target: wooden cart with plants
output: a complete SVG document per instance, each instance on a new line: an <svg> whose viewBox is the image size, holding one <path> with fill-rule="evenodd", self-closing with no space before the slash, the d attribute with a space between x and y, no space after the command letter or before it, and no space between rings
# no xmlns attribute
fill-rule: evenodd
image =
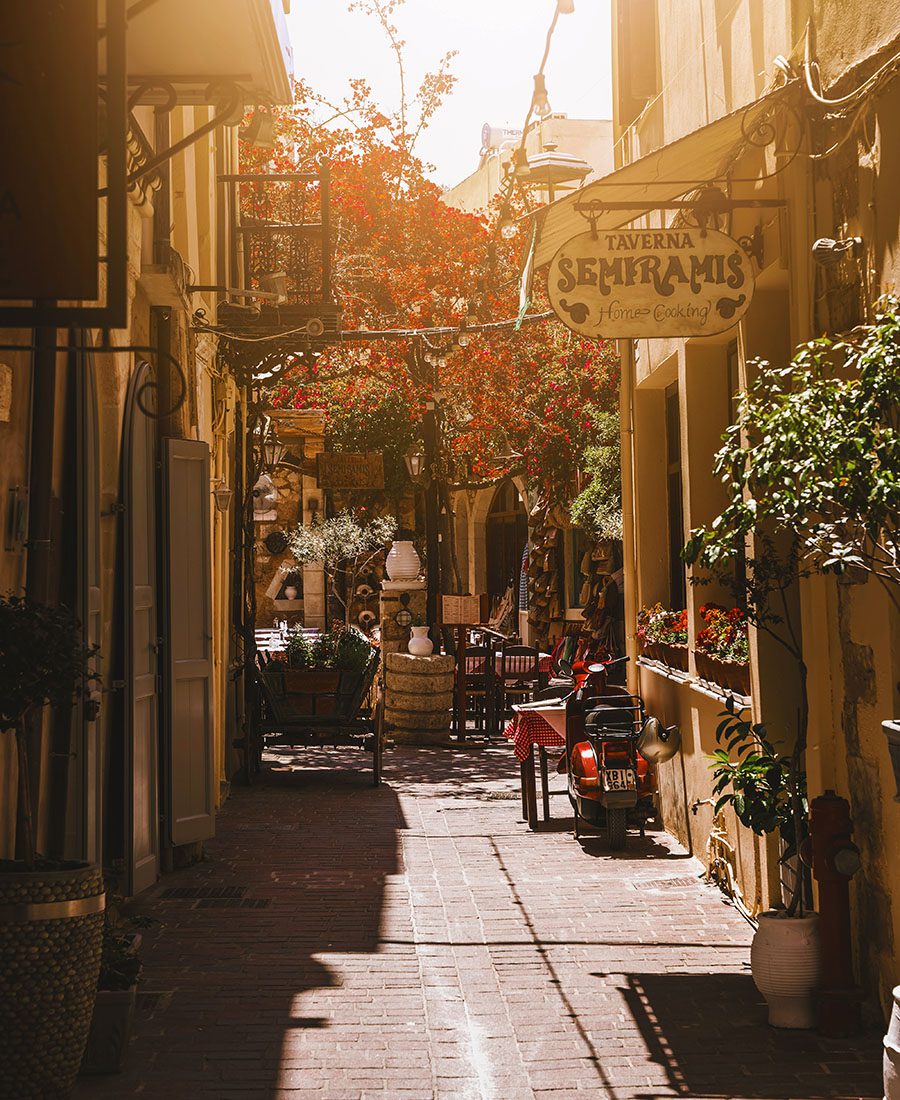
<svg viewBox="0 0 900 1100"><path fill-rule="evenodd" d="M257 660L259 713L256 730L268 744L310 747L354 746L371 752L374 784L380 783L384 742L383 704L377 677L380 661L379 652L359 630L344 628L324 633L311 640L299 630L289 635L283 659L269 659L261 652Z"/></svg>

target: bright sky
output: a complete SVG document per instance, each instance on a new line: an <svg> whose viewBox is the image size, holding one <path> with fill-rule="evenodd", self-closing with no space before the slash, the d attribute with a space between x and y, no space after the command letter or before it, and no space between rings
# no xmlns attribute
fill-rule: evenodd
<svg viewBox="0 0 900 1100"><path fill-rule="evenodd" d="M556 0L406 0L393 19L405 41L409 82L415 85L448 49L460 51L452 69L458 78L454 92L421 140L417 150L424 160L436 165L435 181L452 187L477 167L482 124L522 126ZM366 77L383 110L395 110L399 100L397 65L392 52L376 22L358 12L347 12L347 0L294 0L289 22L297 74L332 101L342 96L349 77ZM575 13L560 16L545 73L551 107L574 118L611 118L610 29L610 0L575 0Z"/></svg>

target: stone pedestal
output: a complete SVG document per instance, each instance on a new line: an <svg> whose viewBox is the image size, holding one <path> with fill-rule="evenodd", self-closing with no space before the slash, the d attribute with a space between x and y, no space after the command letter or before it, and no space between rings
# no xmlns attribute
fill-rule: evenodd
<svg viewBox="0 0 900 1100"><path fill-rule="evenodd" d="M385 655L385 722L396 743L427 744L447 741L449 737L451 721L455 659L453 655L418 657L402 652L390 652Z"/></svg>

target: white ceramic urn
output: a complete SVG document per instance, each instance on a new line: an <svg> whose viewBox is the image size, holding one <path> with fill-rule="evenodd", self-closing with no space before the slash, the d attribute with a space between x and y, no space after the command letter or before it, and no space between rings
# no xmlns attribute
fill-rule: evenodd
<svg viewBox="0 0 900 1100"><path fill-rule="evenodd" d="M820 945L817 914L812 913L802 917L786 917L783 911L773 911L760 914L758 927L751 946L751 968L754 982L767 1001L769 1025L780 1028L807 1029L815 1025L814 991L818 984L820 969Z"/></svg>
<svg viewBox="0 0 900 1100"><path fill-rule="evenodd" d="M385 565L388 578L392 581L402 581L417 580L421 569L421 561L412 541L404 540L394 541L386 559Z"/></svg>
<svg viewBox="0 0 900 1100"><path fill-rule="evenodd" d="M289 585L284 588L284 598L289 601L293 601L297 599L298 594L298 590L296 586Z"/></svg>
<svg viewBox="0 0 900 1100"><path fill-rule="evenodd" d="M884 1040L883 1072L884 1082L884 1100L900 1100L900 985L893 989L892 995L893 1003L892 1014Z"/></svg>
<svg viewBox="0 0 900 1100"><path fill-rule="evenodd" d="M433 652L433 643L428 634L429 626L411 626L411 637L408 644L408 649L409 653L415 656L424 657L431 656Z"/></svg>

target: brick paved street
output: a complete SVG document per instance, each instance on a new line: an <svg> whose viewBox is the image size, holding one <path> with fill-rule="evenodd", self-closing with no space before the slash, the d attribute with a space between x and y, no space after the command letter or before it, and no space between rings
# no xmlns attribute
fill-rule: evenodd
<svg viewBox="0 0 900 1100"><path fill-rule="evenodd" d="M532 834L523 826L511 751L505 747L486 750L395 750L387 756L385 785L375 790L368 771L329 770L348 754L279 755L255 788L236 790L220 815L205 863L166 877L140 906L162 923L144 931L145 976L134 1040L123 1076L81 1081L78 1100L139 1095L143 1100L400 1098L412 1100L712 1097L769 1098L880 1097L880 1044L875 1030L852 1044L769 1030L748 970L751 929L718 892L697 880L699 865L663 834L630 839L628 851L611 858L601 837L577 845L561 819L553 830ZM220 895L198 899L171 895L198 886ZM568 802L554 797L553 812L562 819ZM369 758L350 754L349 762L362 770Z"/></svg>

